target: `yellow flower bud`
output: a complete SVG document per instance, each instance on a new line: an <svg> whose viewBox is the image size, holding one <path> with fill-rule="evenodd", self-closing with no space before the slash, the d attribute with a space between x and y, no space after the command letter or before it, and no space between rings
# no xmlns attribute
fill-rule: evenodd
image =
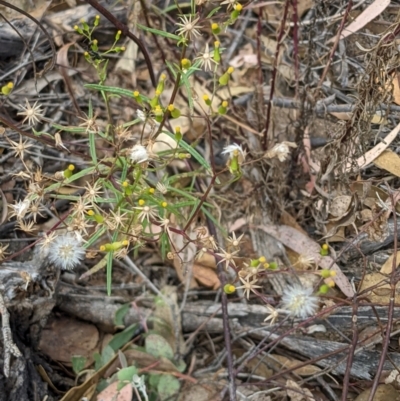
<svg viewBox="0 0 400 401"><path fill-rule="evenodd" d="M191 67L191 63L189 59L185 58L181 60L181 65L183 69L189 69Z"/></svg>
<svg viewBox="0 0 400 401"><path fill-rule="evenodd" d="M224 292L227 294L231 294L235 292L236 291L236 287L234 285L230 284L226 284L224 287Z"/></svg>
<svg viewBox="0 0 400 401"><path fill-rule="evenodd" d="M218 35L221 31L221 29L217 23L212 23L211 25L211 29L213 34Z"/></svg>

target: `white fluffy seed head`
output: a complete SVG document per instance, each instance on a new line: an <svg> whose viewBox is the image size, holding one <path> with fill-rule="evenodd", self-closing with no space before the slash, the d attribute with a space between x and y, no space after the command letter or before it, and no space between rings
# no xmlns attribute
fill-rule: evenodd
<svg viewBox="0 0 400 401"><path fill-rule="evenodd" d="M220 153L223 155L227 154L230 159L231 159L237 154L241 160L242 161L245 159L246 153L243 149L242 146L235 143L234 143L223 148L223 151Z"/></svg>
<svg viewBox="0 0 400 401"><path fill-rule="evenodd" d="M130 150L129 158L135 163L142 163L148 160L149 156L147 151L145 147L143 145L137 144Z"/></svg>
<svg viewBox="0 0 400 401"><path fill-rule="evenodd" d="M313 289L308 287L303 287L299 285L293 285L285 288L281 301L281 307L288 312L294 317L296 317L304 319L311 316L315 314L318 308L318 297L313 295Z"/></svg>
<svg viewBox="0 0 400 401"><path fill-rule="evenodd" d="M56 237L48 246L47 255L50 260L54 265L63 270L70 270L74 268L85 256L85 251L80 242L77 240L76 236L71 233L69 234L61 235Z"/></svg>

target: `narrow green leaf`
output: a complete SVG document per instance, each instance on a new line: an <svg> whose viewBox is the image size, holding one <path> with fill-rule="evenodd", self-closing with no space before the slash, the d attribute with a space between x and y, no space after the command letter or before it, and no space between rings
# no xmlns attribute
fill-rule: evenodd
<svg viewBox="0 0 400 401"><path fill-rule="evenodd" d="M90 89L107 92L113 94L130 97L131 98L133 98L133 92L134 91L116 87L105 86L97 84L85 84L84 86L89 89ZM140 95L141 99L144 101L148 101L148 98L142 95Z"/></svg>
<svg viewBox="0 0 400 401"><path fill-rule="evenodd" d="M209 14L207 15L206 19L210 18L222 8L220 7L216 7L215 9L211 10Z"/></svg>
<svg viewBox="0 0 400 401"><path fill-rule="evenodd" d="M159 36L165 37L174 40L178 41L182 38L180 36L176 35L160 30L152 28L139 24L137 24L137 27L145 31L147 31L155 34Z"/></svg>
<svg viewBox="0 0 400 401"><path fill-rule="evenodd" d="M94 132L90 132L89 135L89 141L90 155L94 164L97 164L97 157L95 141L95 134Z"/></svg>

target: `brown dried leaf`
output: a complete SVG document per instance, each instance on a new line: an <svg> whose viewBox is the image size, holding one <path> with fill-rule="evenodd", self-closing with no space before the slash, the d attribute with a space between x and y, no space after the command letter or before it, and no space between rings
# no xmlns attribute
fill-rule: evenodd
<svg viewBox="0 0 400 401"><path fill-rule="evenodd" d="M352 202L353 197L351 196L346 195L342 195L334 198L330 206L329 211L330 214L335 217L341 217L349 211L349 208Z"/></svg>
<svg viewBox="0 0 400 401"><path fill-rule="evenodd" d="M302 361L293 358L289 358L282 355L273 354L266 357L273 359L281 364L281 369L290 369L295 367L303 363ZM301 376L310 376L319 373L321 370L321 368L310 364L296 369L292 372Z"/></svg>
<svg viewBox="0 0 400 401"><path fill-rule="evenodd" d="M400 177L400 158L396 153L391 150L387 149L389 150L386 150L375 159L373 163L378 167L385 170L398 177Z"/></svg>
<svg viewBox="0 0 400 401"><path fill-rule="evenodd" d="M343 39L355 33L361 29L375 18L381 14L390 4L390 0L376 0L371 4L351 23L345 28L343 30L339 39ZM335 37L332 38L327 42L330 43L332 42L337 38Z"/></svg>
<svg viewBox="0 0 400 401"><path fill-rule="evenodd" d="M390 282L390 277L378 272L365 275L359 292L367 290L366 293L370 302L386 305L388 304L391 296ZM399 295L400 288L399 284L396 285L395 304L400 303L400 293Z"/></svg>
<svg viewBox="0 0 400 401"><path fill-rule="evenodd" d="M216 273L215 269L195 263L193 266L193 274L197 281L201 284L209 288L216 290L220 287L221 284L217 274Z"/></svg>
<svg viewBox="0 0 400 401"><path fill-rule="evenodd" d="M366 166L375 160L391 143L397 136L400 131L400 122L382 141L373 148L368 151L362 156L357 159L357 165L361 168ZM348 162L346 166L346 170L347 172L351 171L352 167L352 162Z"/></svg>
<svg viewBox="0 0 400 401"><path fill-rule="evenodd" d="M286 387L287 395L291 400L292 401L315 401L315 399L309 389L305 388L301 388L295 381L291 380L287 380L286 383Z"/></svg>
<svg viewBox="0 0 400 401"><path fill-rule="evenodd" d="M390 274L392 273L393 265L393 261L395 254L392 254L386 261L382 266L380 270L380 273L385 274ZM397 251L395 268L397 268L400 264L400 251Z"/></svg>

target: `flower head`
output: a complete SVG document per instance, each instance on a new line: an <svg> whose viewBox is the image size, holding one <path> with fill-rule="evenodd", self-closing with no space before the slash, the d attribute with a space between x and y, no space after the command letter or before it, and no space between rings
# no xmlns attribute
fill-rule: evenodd
<svg viewBox="0 0 400 401"><path fill-rule="evenodd" d="M81 245L76 236L72 234L66 234L58 236L49 244L48 249L47 255L50 261L56 266L64 270L68 270L72 269L83 259L85 255L85 251Z"/></svg>
<svg viewBox="0 0 400 401"><path fill-rule="evenodd" d="M219 264L225 262L225 269L227 270L230 264L231 264L236 267L236 263L235 262L234 257L239 251L237 250L233 252L226 252L225 250L221 249L222 253L217 253L215 254L221 257L221 260L216 264Z"/></svg>
<svg viewBox="0 0 400 401"><path fill-rule="evenodd" d="M184 15L180 17L179 17L181 21L180 23L176 23L176 25L180 27L177 31L177 35L181 35L186 39L192 39L195 37L201 36L200 32L197 30L202 28L203 27L195 24L199 21L200 17L198 17L192 20L192 16L188 16Z"/></svg>
<svg viewBox="0 0 400 401"><path fill-rule="evenodd" d="M228 154L229 159L233 159L236 155L237 156L240 164L243 162L246 156L246 152L243 150L242 146L235 143L234 144L226 146L221 153L222 155L227 154Z"/></svg>
<svg viewBox="0 0 400 401"><path fill-rule="evenodd" d="M265 157L268 158L272 158L277 157L281 163L282 162L284 161L288 158L290 154L290 147L295 148L298 146L295 143L286 141L277 144L272 148L265 153Z"/></svg>
<svg viewBox="0 0 400 401"><path fill-rule="evenodd" d="M10 206L13 210L11 214L10 213L10 217L17 216L15 217L19 220L25 217L26 214L29 210L31 203L30 199L25 198L22 202L21 199L19 202L14 205L10 205Z"/></svg>
<svg viewBox="0 0 400 401"><path fill-rule="evenodd" d="M264 319L264 322L267 322L269 319L270 321L270 326L274 325L275 322L279 316L279 312L273 307L271 305L267 304L266 307L268 310L269 315Z"/></svg>
<svg viewBox="0 0 400 401"><path fill-rule="evenodd" d="M9 246L9 244L5 245L0 244L0 261L4 260L6 257L8 253L6 251Z"/></svg>
<svg viewBox="0 0 400 401"><path fill-rule="evenodd" d="M289 312L292 316L302 318L306 318L313 315L316 311L318 307L318 297L313 295L313 289L309 287L304 287L300 285L296 284L285 288L281 301L282 310L283 309Z"/></svg>
<svg viewBox="0 0 400 401"><path fill-rule="evenodd" d="M215 65L219 64L214 60L213 55L214 55L214 51L210 52L209 50L209 46L207 43L205 49L203 53L200 53L200 56L195 58L195 60L199 60L200 64L199 64L201 68L205 67L204 68L205 71L213 69L212 68L212 62Z"/></svg>
<svg viewBox="0 0 400 401"><path fill-rule="evenodd" d="M135 163L142 163L148 160L149 156L149 155L146 149L143 145L137 144L130 150L129 158Z"/></svg>
<svg viewBox="0 0 400 401"><path fill-rule="evenodd" d="M43 117L44 116L43 111L40 106L41 105L37 106L38 101L35 102L33 106L30 105L28 99L24 99L26 100L26 107L21 106L22 110L24 110L16 114L19 115L25 116L22 122L23 124L27 120L28 120L28 125L33 126L40 121Z"/></svg>
<svg viewBox="0 0 400 401"><path fill-rule="evenodd" d="M28 140L27 140L23 142L22 140L22 136L20 136L20 138L19 143L15 142L10 139L7 139L10 144L11 149L16 152L16 156L20 157L23 162L24 156L24 152L30 147L34 145L28 143Z"/></svg>
<svg viewBox="0 0 400 401"><path fill-rule="evenodd" d="M259 279L255 278L254 279L250 281L250 277L246 277L246 278L239 277L239 278L243 284L244 285L236 287L236 289L243 289L244 291L244 293L247 299L249 299L250 291L254 292L254 289L259 288L261 288L261 286L257 285L255 285L258 280Z"/></svg>

